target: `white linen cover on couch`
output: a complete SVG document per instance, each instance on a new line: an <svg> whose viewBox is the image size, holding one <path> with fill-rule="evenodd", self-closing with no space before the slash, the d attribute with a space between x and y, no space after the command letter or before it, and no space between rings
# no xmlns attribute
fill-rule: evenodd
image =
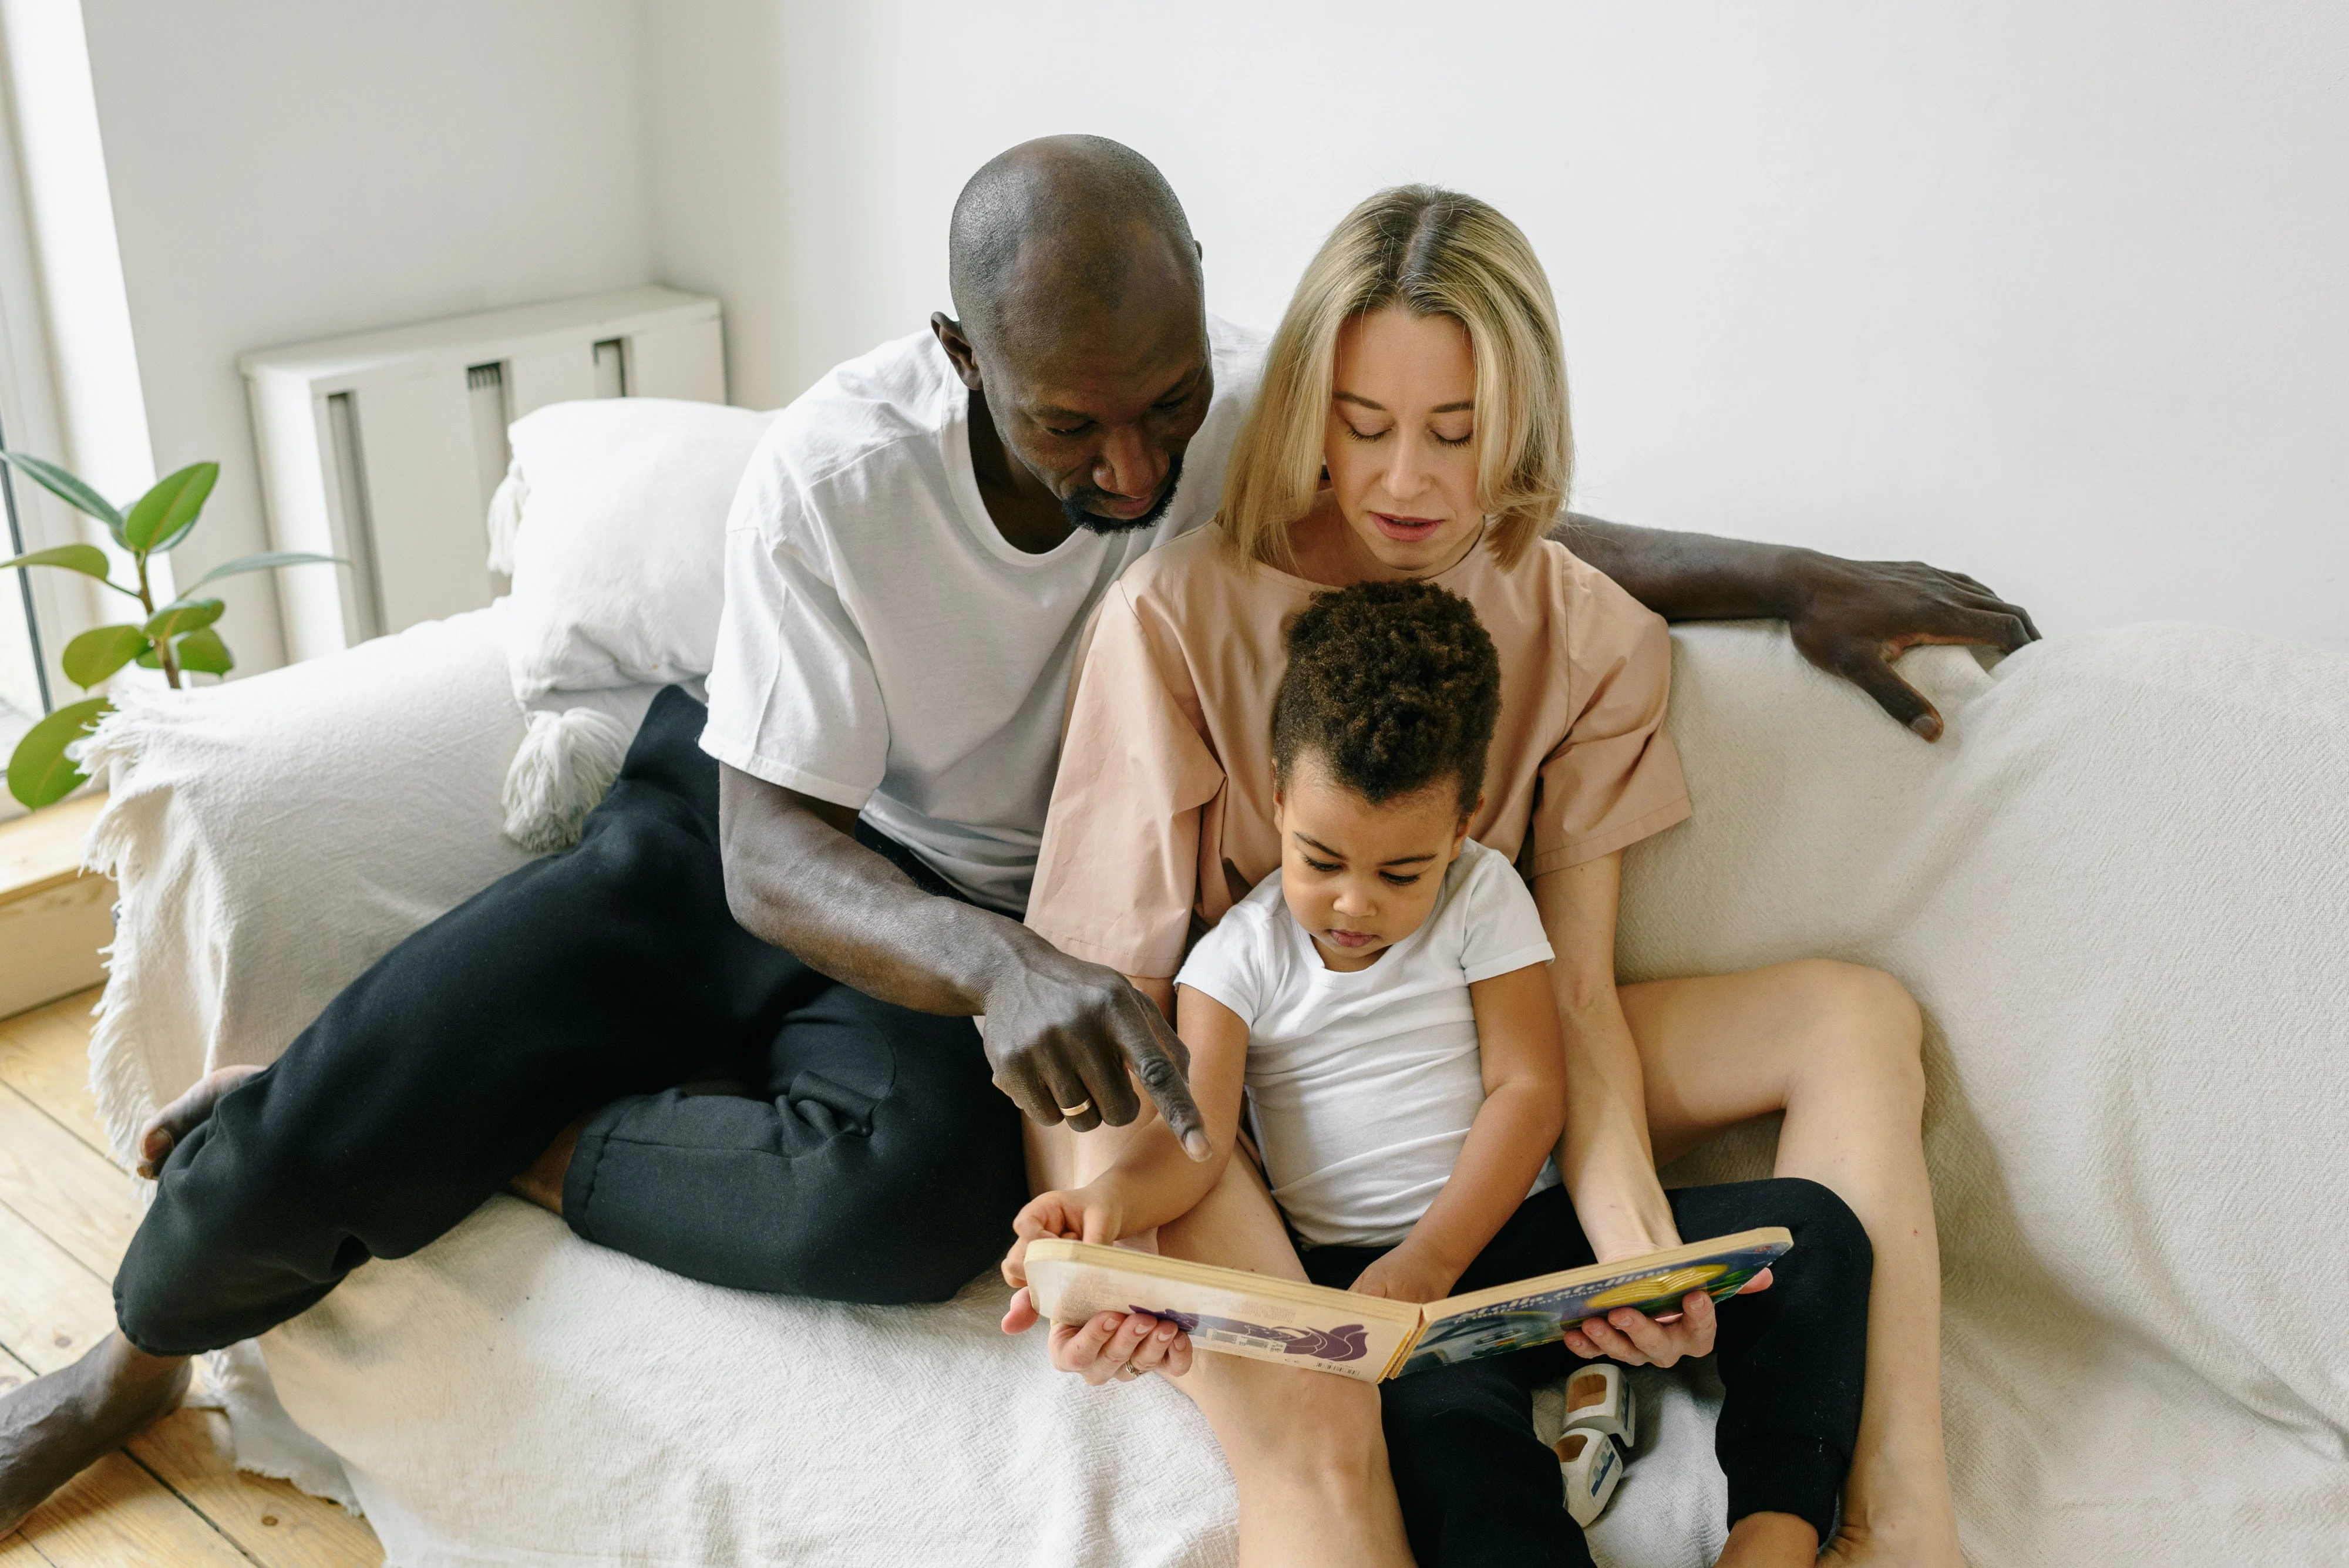
<svg viewBox="0 0 2349 1568"><path fill-rule="evenodd" d="M1986 676L1963 652L1924 649L1904 662L1951 719L1949 738L1927 747L1799 660L1775 628L1704 627L1678 632L1672 719L1697 815L1630 856L1620 951L1625 978L1724 970L1815 953L1882 965L1912 987L1930 1019L1929 1131L1948 1282L1948 1427L1966 1542L1976 1568L2200 1563L2222 1552L2296 1563L2349 1561L2349 1366L2334 1321L2349 1283L2342 1134L2349 1073L2349 660L2211 628L2148 627L2038 644ZM340 1454L396 1565L634 1563L1176 1564L1232 1560L1230 1482L1196 1414L1163 1383L1089 1392L992 1328L1002 1293L984 1280L942 1308L866 1309L758 1297L693 1284L579 1241L551 1217L502 1198L414 1259L369 1264L324 1303L263 1342L285 1409ZM94 1069L116 1138L209 1064L269 1060L345 981L408 932L522 860L499 833L499 784L520 733L495 608L173 702L139 701L105 737L111 802L93 843L122 879L123 916ZM1659 1425L1593 1539L1602 1563L1693 1563L1720 1532L1700 1372L1643 1383ZM1756 1174L1767 1156L1766 1127L1699 1151L1675 1177Z"/></svg>

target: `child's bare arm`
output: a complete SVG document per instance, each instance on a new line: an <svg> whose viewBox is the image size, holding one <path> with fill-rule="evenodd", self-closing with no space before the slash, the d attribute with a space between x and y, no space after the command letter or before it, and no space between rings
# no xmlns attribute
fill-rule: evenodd
<svg viewBox="0 0 2349 1568"><path fill-rule="evenodd" d="M1208 1159L1194 1161L1161 1120L1129 1132L1124 1151L1110 1168L1082 1187L1040 1193L1015 1217L1015 1243L1004 1262L1003 1275L1014 1286L1024 1284L1024 1254L1029 1242L1048 1236L1108 1242L1153 1230L1186 1213L1213 1189L1235 1145L1249 1034L1246 1023L1215 999L1186 987L1178 992L1180 1034L1190 1050L1190 1088L1212 1147Z"/></svg>
<svg viewBox="0 0 2349 1568"><path fill-rule="evenodd" d="M1234 1147L1245 1081L1249 1025L1222 1002L1188 986L1176 989L1177 1031L1191 1048L1191 1087L1201 1109L1212 1148L1206 1161L1191 1160L1163 1123L1154 1123L1144 1135L1131 1138L1127 1150L1112 1168L1087 1186L1110 1195L1123 1219L1124 1235L1150 1230L1186 1214L1215 1187Z"/></svg>
<svg viewBox="0 0 2349 1568"><path fill-rule="evenodd" d="M1421 1303L1441 1299L1526 1197L1560 1135L1566 1117L1564 1061L1557 1011L1546 966L1536 964L1471 985L1485 1096L1445 1186L1405 1241L1364 1272L1352 1288L1366 1293Z"/></svg>

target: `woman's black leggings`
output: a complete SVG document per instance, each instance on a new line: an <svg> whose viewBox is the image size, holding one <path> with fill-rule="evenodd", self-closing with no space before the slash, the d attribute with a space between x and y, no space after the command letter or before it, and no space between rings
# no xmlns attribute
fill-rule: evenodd
<svg viewBox="0 0 2349 1568"><path fill-rule="evenodd" d="M1715 1452L1728 1482L1728 1521L1759 1511L1786 1512L1807 1520L1826 1542L1859 1427L1872 1251L1860 1222L1830 1189L1805 1179L1776 1179L1675 1190L1668 1194L1682 1237L1693 1241L1764 1225L1786 1226L1795 1243L1775 1268L1772 1288L1720 1303L1716 1353L1726 1396L1716 1429ZM1533 1434L1531 1391L1582 1363L1559 1344L1414 1374L1382 1385L1383 1428L1411 1544L1421 1568L1591 1568L1582 1532L1564 1511L1559 1461ZM1526 1199L1454 1287L1458 1294L1594 1262L1565 1188L1555 1186ZM1345 1289L1384 1249L1323 1247L1301 1254L1315 1282Z"/></svg>

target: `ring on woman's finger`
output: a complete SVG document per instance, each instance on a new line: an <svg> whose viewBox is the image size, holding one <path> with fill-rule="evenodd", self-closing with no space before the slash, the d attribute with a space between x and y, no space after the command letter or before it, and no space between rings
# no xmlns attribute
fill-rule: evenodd
<svg viewBox="0 0 2349 1568"><path fill-rule="evenodd" d="M1062 1106L1057 1107L1064 1118L1071 1118L1092 1109L1092 1103L1088 1097L1073 1106Z"/></svg>

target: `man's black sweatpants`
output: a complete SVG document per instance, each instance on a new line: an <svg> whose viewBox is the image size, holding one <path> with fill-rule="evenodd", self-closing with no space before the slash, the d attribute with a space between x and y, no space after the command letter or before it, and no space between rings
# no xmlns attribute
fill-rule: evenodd
<svg viewBox="0 0 2349 1568"><path fill-rule="evenodd" d="M718 841L719 765L698 748L704 708L674 688L658 695L613 788L573 850L526 865L408 939L355 981L268 1068L233 1092L173 1152L114 1283L118 1321L130 1342L153 1354L192 1354L253 1336L303 1312L367 1259L411 1254L452 1228L522 1171L578 1116L593 1110L564 1184L564 1218L580 1235L690 1277L744 1289L881 1303L942 1300L999 1258L1026 1191L1018 1110L995 1086L970 1021L914 1012L856 992L740 929L727 907ZM901 846L861 828L859 836L941 895L947 887ZM695 1092L695 1078L731 1080L738 1093Z"/></svg>
<svg viewBox="0 0 2349 1568"><path fill-rule="evenodd" d="M1692 1241L1769 1224L1787 1227L1795 1244L1775 1267L1771 1289L1720 1303L1715 1353L1726 1395L1716 1428L1715 1453L1728 1480L1728 1521L1759 1511L1788 1512L1808 1520L1826 1542L1859 1426L1872 1251L1859 1220L1829 1189L1803 1179L1780 1179L1671 1190L1668 1195L1681 1235ZM1559 1344L1413 1374L1381 1385L1383 1428L1412 1550L1423 1568L1592 1568L1582 1531L1563 1510L1559 1461L1533 1433L1531 1391L1584 1364ZM1553 1186L1524 1202L1454 1287L1459 1294L1594 1262L1565 1188ZM1327 1247L1304 1251L1302 1260L1314 1282L1345 1289L1384 1249Z"/></svg>

